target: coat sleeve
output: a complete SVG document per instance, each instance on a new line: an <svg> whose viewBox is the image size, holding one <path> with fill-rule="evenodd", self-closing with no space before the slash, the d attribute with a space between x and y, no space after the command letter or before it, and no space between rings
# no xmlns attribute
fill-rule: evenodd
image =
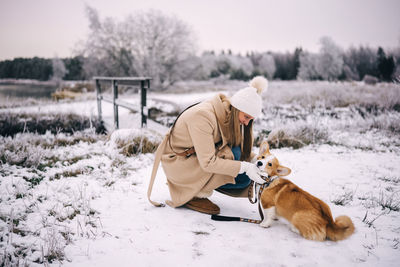
<svg viewBox="0 0 400 267"><path fill-rule="evenodd" d="M193 145L196 151L196 155L198 159L200 165L203 170L210 173L214 173L232 176L232 177L236 177L240 169L240 162L233 160L220 158L216 156L216 150L214 142L214 131L218 130L214 124L209 119L206 114L199 112L197 116L196 120L189 120L187 123L189 134L192 140Z"/></svg>

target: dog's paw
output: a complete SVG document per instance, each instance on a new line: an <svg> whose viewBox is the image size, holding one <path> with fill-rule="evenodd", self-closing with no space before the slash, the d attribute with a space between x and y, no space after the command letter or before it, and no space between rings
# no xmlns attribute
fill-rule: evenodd
<svg viewBox="0 0 400 267"><path fill-rule="evenodd" d="M300 232L295 226L291 224L290 226L290 230L295 233L300 234Z"/></svg>
<svg viewBox="0 0 400 267"><path fill-rule="evenodd" d="M264 221L260 223L260 226L265 228L269 228L271 225L271 221L269 220L264 220Z"/></svg>

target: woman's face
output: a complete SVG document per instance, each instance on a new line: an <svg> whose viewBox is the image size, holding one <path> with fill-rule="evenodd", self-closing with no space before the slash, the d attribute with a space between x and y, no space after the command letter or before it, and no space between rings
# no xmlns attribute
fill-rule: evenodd
<svg viewBox="0 0 400 267"><path fill-rule="evenodd" d="M255 118L251 116L246 113L245 113L241 111L240 110L238 116L240 124L243 124L247 126L250 121L251 120Z"/></svg>

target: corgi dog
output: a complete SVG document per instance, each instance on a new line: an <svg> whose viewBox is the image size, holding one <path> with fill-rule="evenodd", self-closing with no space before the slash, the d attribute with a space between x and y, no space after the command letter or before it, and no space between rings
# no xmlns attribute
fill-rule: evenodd
<svg viewBox="0 0 400 267"><path fill-rule="evenodd" d="M291 230L310 240L323 241L327 239L334 241L342 240L348 237L353 233L355 229L351 219L347 216L340 216L333 220L330 208L326 203L303 190L288 180L280 177L289 175L291 171L290 169L281 165L276 157L270 153L268 142L264 141L261 145L256 164L263 171L267 172L269 177L278 176L268 187L263 190L260 198L261 204L263 210L264 218L260 225L266 228L271 226L273 220L277 220L277 216L283 217L291 223Z"/></svg>

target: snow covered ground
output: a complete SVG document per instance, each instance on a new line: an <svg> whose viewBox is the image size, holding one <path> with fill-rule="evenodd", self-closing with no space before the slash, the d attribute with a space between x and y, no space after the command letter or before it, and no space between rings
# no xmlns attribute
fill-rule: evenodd
<svg viewBox="0 0 400 267"><path fill-rule="evenodd" d="M309 241L290 231L287 223L282 218L266 230L258 225L240 222L222 222L212 221L209 216L183 208L155 208L147 200L146 193L154 156L150 153L125 156L117 138L130 142L135 136L158 140L165 129L149 122L148 129L138 130L139 115L120 110L120 114L126 118L124 124L128 129L118 130L110 137L98 137L96 142L88 142L77 133L73 136L21 134L14 138L1 138L0 149L9 150L8 157L28 154L32 159L39 158L44 166L2 164L0 168L0 263L7 265L26 264L33 266L49 265L80 266L312 266L397 266L400 259L400 169L398 148L390 146L386 149L360 148L359 143L355 145L311 145L298 149L283 148L271 150L278 158L282 164L291 168L292 172L288 177L297 185L326 202L331 208L334 217L344 214L350 216L356 227L355 233L347 240L336 242L319 242ZM247 199L235 199L214 192L211 200L220 206L221 214L258 219L257 205L251 205ZM97 108L95 101L40 106L41 111L53 111L64 112L75 111L95 116ZM160 167L154 188L152 198L158 202L169 199L165 175ZM205 96L198 93L198 97L170 96L172 101L178 99L182 105L200 100ZM82 141L68 145L48 146L58 140L75 139ZM24 107L12 112L36 112L39 107ZM105 104L103 108L106 118L112 118L112 109ZM351 140L352 132L342 133L341 139ZM16 153L16 146L25 147ZM371 138L360 134L356 138Z"/></svg>
<svg viewBox="0 0 400 267"><path fill-rule="evenodd" d="M210 220L209 216L197 213L183 208L173 209L169 207L157 208L149 205L145 196L147 184L146 179L150 176L151 166L142 169L134 176L108 190L98 199L92 202L92 207L100 212L104 237L97 239L82 239L73 245L68 246L66 251L73 261L65 266L109 266L113 264L117 266L157 266L161 264L165 266L338 266L396 266L400 258L399 249L400 233L398 212L384 210L378 203L381 196L390 197L394 191L398 192L399 188L394 182L383 180L399 172L398 156L393 154L376 154L371 152L351 151L345 149L324 146L316 148L312 147L293 151L288 149L275 151L276 155L283 163L292 168L293 172L290 177L296 184L330 204L334 217L345 213L352 218L357 230L348 240L337 242L327 241L322 243L309 241L290 231L286 223L280 220L267 230L256 225L239 222L217 222ZM252 218L259 218L255 205L251 205L247 199L235 199L216 193L210 198L220 206L222 214ZM168 199L164 174L160 170L153 198L159 200ZM349 193L352 199L344 206L336 206L331 202ZM140 182L134 189L131 185L131 180ZM151 165L151 155L147 159ZM371 226L367 223L375 220Z"/></svg>

